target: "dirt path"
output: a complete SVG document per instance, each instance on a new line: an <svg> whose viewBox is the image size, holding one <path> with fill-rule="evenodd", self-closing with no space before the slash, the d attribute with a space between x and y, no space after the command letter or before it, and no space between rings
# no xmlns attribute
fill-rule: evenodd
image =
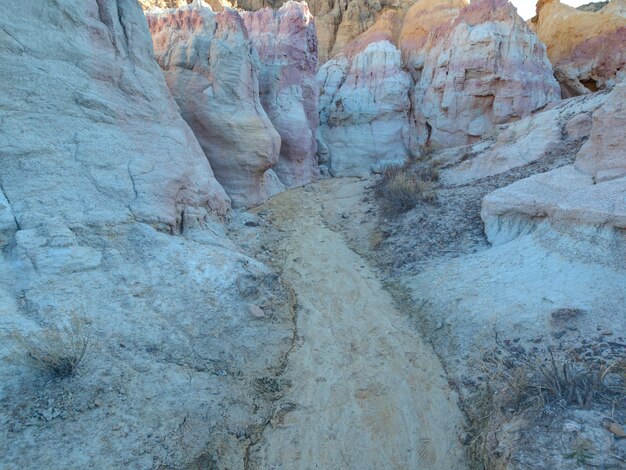
<svg viewBox="0 0 626 470"><path fill-rule="evenodd" d="M324 181L312 188L293 190L280 195L258 210L264 212L280 239L274 262L283 269L283 277L291 283L297 295L297 344L290 355L285 377L292 384L280 400L275 417L265 429L261 439L250 451L250 468L269 469L461 469L466 467L463 449L457 438L462 429L462 416L456 404L456 397L447 384L442 367L433 352L411 328L407 319L395 309L392 300L364 259L350 249L342 235L330 229L325 222L324 211L341 212L342 205L354 204L358 187L350 194L336 194L341 190L336 181Z"/></svg>

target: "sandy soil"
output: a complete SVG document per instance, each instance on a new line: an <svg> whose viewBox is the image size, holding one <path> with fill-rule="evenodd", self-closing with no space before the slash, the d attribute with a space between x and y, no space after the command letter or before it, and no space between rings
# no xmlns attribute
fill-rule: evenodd
<svg viewBox="0 0 626 470"><path fill-rule="evenodd" d="M260 230L265 246L275 247L269 255L274 265L281 268L283 278L291 284L297 296L297 338L281 383L286 384L277 402L274 417L265 428L258 442L249 450L248 467L266 469L461 469L466 467L465 452L458 439L463 430L463 416L457 405L457 397L446 381L444 370L432 350L416 332L407 315L397 311L390 295L385 291L376 273L363 258L350 248L347 240L333 228L332 218L350 217L343 209L353 212L355 204L362 199L364 183L328 180L311 186L283 193L256 210L265 228ZM367 208L360 202L359 213L364 214Z"/></svg>

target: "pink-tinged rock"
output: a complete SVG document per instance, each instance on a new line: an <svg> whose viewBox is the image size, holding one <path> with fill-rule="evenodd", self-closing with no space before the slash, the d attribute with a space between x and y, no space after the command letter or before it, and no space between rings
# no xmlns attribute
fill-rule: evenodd
<svg viewBox="0 0 626 470"><path fill-rule="evenodd" d="M626 84L622 82L607 97L604 105L594 113L591 137L578 153L575 163L521 180L491 193L483 199L481 214L489 240L493 243L503 243L533 229L539 221L546 219L584 225L616 227L622 229L626 228L626 154L623 130L625 122L624 112Z"/></svg>
<svg viewBox="0 0 626 470"><path fill-rule="evenodd" d="M590 138L581 149L577 156L575 167L591 175L597 183L613 179L626 177L626 81L622 80L608 96L606 104L593 114L593 126ZM621 197L626 199L626 193Z"/></svg>
<svg viewBox="0 0 626 470"><path fill-rule="evenodd" d="M461 148L453 148L438 152L435 157L444 163L445 169L441 171L441 180L448 185L466 184L487 177L492 176L557 155L567 158L567 152L581 147L583 139L591 134L591 115L606 101L607 95L596 93L560 101L546 110L538 112L512 123L496 127L490 134L474 144Z"/></svg>
<svg viewBox="0 0 626 470"><path fill-rule="evenodd" d="M408 111L410 106L409 95L411 84L410 76L403 70L400 52L391 42L385 40L372 43L352 56L341 55L327 62L320 68L317 77L320 87L320 108L319 149L320 161L326 161L332 174L338 176L354 176L366 174L377 167L391 163L402 163L409 156L410 134Z"/></svg>
<svg viewBox="0 0 626 470"><path fill-rule="evenodd" d="M495 125L509 122L525 116L560 98L560 92L543 45L517 13L514 7L505 0L476 0L462 10L454 21L444 24L430 33L424 48L427 52L422 69L412 73L420 78L413 91L414 116L418 143L429 146L454 146L467 144L477 140Z"/></svg>
<svg viewBox="0 0 626 470"><path fill-rule="evenodd" d="M240 12L251 40L258 53L260 61L259 86L261 102L271 121L281 137L280 157L274 169L282 183L289 187L307 184L319 176L316 153L317 147L315 138L319 120L318 111L319 88L314 78L317 67L317 41L314 21L306 3L289 1L277 11L267 8L254 12Z"/></svg>
<svg viewBox="0 0 626 470"><path fill-rule="evenodd" d="M146 15L152 36L155 56L164 73L168 86L181 111L183 117L191 127L211 164L218 180L224 187L236 206L249 207L263 202L280 188L271 169L277 163L280 146L280 138L263 108L259 98L258 77L259 61L242 19L236 11L230 9L216 14L201 0L196 0L191 4L177 9L148 11Z"/></svg>
<svg viewBox="0 0 626 470"><path fill-rule="evenodd" d="M581 85L590 90L595 91L613 83L619 70L625 69L626 61L626 18L620 15L620 9L624 4L623 0L612 5L614 1L598 12L582 11L561 3L557 0L540 0L537 5L537 16L530 21L530 25L547 47L548 56L554 67L558 78L564 85L564 97L582 93Z"/></svg>
<svg viewBox="0 0 626 470"><path fill-rule="evenodd" d="M183 120L151 53L150 38L143 14L137 4L128 0L93 1L59 0L53 6L43 2L24 2L5 8L0 18L0 53L4 64L0 72L0 105L2 120L0 135L0 179L17 225L23 229L39 226L52 217L72 228L77 226L96 227L139 221L148 223L163 230L175 232L194 219L201 221L210 212L224 214L230 209L230 200L215 179L210 166L190 128Z"/></svg>

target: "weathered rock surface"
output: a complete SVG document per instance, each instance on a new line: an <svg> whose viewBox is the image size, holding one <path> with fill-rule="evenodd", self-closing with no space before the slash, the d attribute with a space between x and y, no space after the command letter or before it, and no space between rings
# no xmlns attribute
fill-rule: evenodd
<svg viewBox="0 0 626 470"><path fill-rule="evenodd" d="M156 8L178 8L193 3L193 0L138 0L144 10L148 10ZM228 7L232 7L232 4L227 0L204 0L214 11L218 12Z"/></svg>
<svg viewBox="0 0 626 470"><path fill-rule="evenodd" d="M591 2L577 7L578 10L589 12L596 12L600 10L604 7L610 3L607 1L602 1L598 2Z"/></svg>
<svg viewBox="0 0 626 470"><path fill-rule="evenodd" d="M612 14L624 17L626 18L626 0L612 0L604 7L600 11L600 13L605 14Z"/></svg>
<svg viewBox="0 0 626 470"><path fill-rule="evenodd" d="M255 396L253 380L273 374L291 345L292 323L279 284L268 268L239 253L223 234L214 217L229 210L229 199L213 177L210 166L191 130L181 117L152 54L150 34L136 0L58 0L54 2L8 2L0 18L0 105L3 121L0 134L0 467L8 469L73 468L180 468L192 465L243 468L246 444L246 430L268 418L268 400ZM44 326L64 323L73 311L85 319L93 348L72 379L56 379L6 359L14 346L9 333L40 335ZM251 302L265 310L266 319L252 319L247 310Z"/></svg>
<svg viewBox="0 0 626 470"><path fill-rule="evenodd" d="M177 9L148 11L146 15L153 40L155 57L164 72L167 84L180 108L183 117L191 127L211 164L216 176L236 205L246 207L261 203L281 189L271 169L278 162L280 138L260 102L258 81L259 61L242 19L236 11L230 9L215 14L203 0L196 0L191 4Z"/></svg>
<svg viewBox="0 0 626 470"><path fill-rule="evenodd" d="M609 95L605 104L593 116L593 127L590 138L577 155L575 164L576 168L592 176L595 182L601 182L626 176L626 135L619 130L626 129L626 73L622 80Z"/></svg>
<svg viewBox="0 0 626 470"><path fill-rule="evenodd" d="M318 101L319 89L315 77L317 66L317 40L313 18L305 2L288 1L277 11L265 8L256 12L242 12L241 14L252 42L260 58L259 86L261 103L281 138L280 156L274 170L281 181L289 188L311 182L319 175L317 160L316 132L319 120L318 111Z"/></svg>
<svg viewBox="0 0 626 470"><path fill-rule="evenodd" d="M322 64L334 56L342 52L351 41L375 24L380 14L386 10L398 10L405 11L415 2L411 0L311 0L307 2L311 12L314 15L317 29L319 48L319 62ZM264 7L277 8L284 4L284 0L239 0L236 6L248 10L258 10Z"/></svg>
<svg viewBox="0 0 626 470"><path fill-rule="evenodd" d="M564 98L581 92L570 85L573 77L588 89L594 91L614 82L617 72L622 69L626 63L626 18L618 15L619 3L614 7L610 3L599 12L581 11L555 0L542 0L537 5L537 15L529 23L547 48L548 56L557 72L557 76L564 84Z"/></svg>
<svg viewBox="0 0 626 470"><path fill-rule="evenodd" d="M410 132L408 113L410 105L409 96L411 81L409 74L403 70L400 51L387 39L367 44L363 50L354 50L352 55L340 55L324 64L317 75L320 86L320 151L320 162L328 163L331 173L336 176L356 176L369 173L374 167L384 164L401 163L409 156Z"/></svg>
<svg viewBox="0 0 626 470"><path fill-rule="evenodd" d="M569 165L524 179L490 194L483 200L481 215L485 223L486 234L492 243L502 243L531 230L543 219L587 225L626 228L626 154L623 134L617 130L623 127L626 90L626 83L621 82L608 96L604 105L593 114L593 125L590 138L580 150L573 165Z"/></svg>
<svg viewBox="0 0 626 470"><path fill-rule="evenodd" d="M502 124L525 116L559 98L559 88L552 75L552 68L546 56L544 47L517 13L514 7L505 0L478 0L463 9L455 20L438 28L430 34L425 49L427 51L420 77L412 93L412 98L417 137L419 144L438 146L453 146L471 143L487 132L496 124Z"/></svg>
<svg viewBox="0 0 626 470"><path fill-rule="evenodd" d="M506 125L498 126L488 135L476 143L462 148L453 148L435 153L433 157L447 167L440 172L443 183L452 185L465 184L487 177L496 175L544 159L553 153L570 148L575 152L582 144L582 140L590 136L592 123L591 114L605 102L607 95L602 93L596 93L561 101L546 110Z"/></svg>

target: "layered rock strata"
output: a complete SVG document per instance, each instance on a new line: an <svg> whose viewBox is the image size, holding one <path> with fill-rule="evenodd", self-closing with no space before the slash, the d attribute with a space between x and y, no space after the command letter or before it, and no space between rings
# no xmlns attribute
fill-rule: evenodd
<svg viewBox="0 0 626 470"><path fill-rule="evenodd" d="M165 75L166 82L185 119L192 129L211 164L217 178L237 206L248 207L258 204L284 188L271 169L278 162L281 139L260 103L258 75L260 66L258 57L241 17L234 9L216 13L202 0L195 0L192 4L175 9L151 10L146 13L154 47L154 54Z"/></svg>
<svg viewBox="0 0 626 470"><path fill-rule="evenodd" d="M278 11L267 8L254 12L242 12L241 14L252 42L260 58L259 85L261 103L281 138L280 155L274 170L281 181L289 188L308 183L315 179L319 174L317 159L316 131L318 126L318 87L315 77L317 66L317 40L314 20L305 2L288 1Z"/></svg>
<svg viewBox="0 0 626 470"><path fill-rule="evenodd" d="M581 11L555 0L543 0L537 3L537 15L529 23L547 48L548 55L557 73L557 77L563 85L564 97L572 96L590 91L595 91L614 83L617 72L623 69L626 61L626 18L620 14L620 2L611 3L598 12Z"/></svg>

